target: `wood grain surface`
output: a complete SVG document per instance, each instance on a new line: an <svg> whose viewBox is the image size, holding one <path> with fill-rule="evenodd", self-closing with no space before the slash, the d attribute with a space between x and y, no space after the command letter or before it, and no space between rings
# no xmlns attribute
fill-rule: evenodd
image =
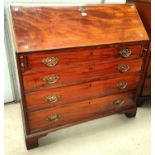
<svg viewBox="0 0 155 155"><path fill-rule="evenodd" d="M19 54L18 56L21 61L24 65L20 66L25 69L22 70L25 74L30 72L33 71L35 72L39 70L46 70L48 69L53 70L66 69L69 67L77 67L81 64L87 63L88 62L93 63L97 61L104 63L110 62L114 60L129 60L142 57L143 53L143 45L139 44L140 45L116 45L111 47L107 47L97 46L93 47L79 48L51 51L46 52L44 51L33 53ZM50 67L44 64L43 60L47 58L57 58L58 60L57 64L53 67ZM130 49L132 53L129 57L125 58L120 55L120 51L126 49Z"/></svg>
<svg viewBox="0 0 155 155"><path fill-rule="evenodd" d="M105 63L101 61L93 61L88 63L80 64L77 66L70 66L66 69L49 69L37 71L33 72L23 73L24 91L27 92L44 89L45 88L54 88L61 87L78 84L91 81L116 77L119 77L123 75L140 75L142 67L142 60L140 59L134 59L136 60L131 60L125 61L127 60L120 61L114 60L109 63ZM125 72L120 72L119 67L123 65L126 65L130 68ZM47 77L52 77L55 76L59 78L53 83L48 82Z"/></svg>
<svg viewBox="0 0 155 155"><path fill-rule="evenodd" d="M103 96L108 95L115 93L121 93L121 92L133 90L137 88L140 78L139 76L121 76L121 77L110 79L99 81L90 82L77 85L75 85L68 87L59 88L42 90L41 91L37 91L30 93L28 93L25 95L27 107L27 111L31 111L38 110L43 108L47 108L57 106L64 104L70 104L68 103L78 102L84 100L95 98ZM60 97L57 102L46 102L45 99L46 98L53 95L59 95ZM121 82L125 82L124 81L128 83L125 89L119 89L116 85Z"/></svg>
<svg viewBox="0 0 155 155"><path fill-rule="evenodd" d="M127 4L111 5L106 4L102 5L97 5L83 6L84 10L85 16L83 16L79 6L67 6L33 7L11 5L11 11L16 41L17 49L18 52L45 50L65 48L98 45L117 43L130 42L143 41L148 40L147 34L143 26L136 9L134 6Z"/></svg>
<svg viewBox="0 0 155 155"><path fill-rule="evenodd" d="M48 109L35 112L29 113L28 118L30 123L29 124L31 132L35 132L40 130L44 131L43 130L50 128L53 128L59 126L76 122L83 119L83 120L87 118L87 119L98 115L102 115L103 116L108 114L106 113L115 113L119 111L134 107L135 106L134 101L134 93L122 93L124 94L120 94L108 96L91 100L89 100L73 104L73 105L66 106L59 108L50 108ZM51 115L57 114L58 116L59 117L57 121L51 121L47 120L47 117ZM119 100L117 99L126 101L123 104L119 105L114 104L114 101Z"/></svg>

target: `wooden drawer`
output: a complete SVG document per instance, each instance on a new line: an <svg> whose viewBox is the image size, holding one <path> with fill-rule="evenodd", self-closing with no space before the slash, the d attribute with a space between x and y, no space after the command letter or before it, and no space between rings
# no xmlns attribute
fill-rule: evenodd
<svg viewBox="0 0 155 155"><path fill-rule="evenodd" d="M119 93L125 91L132 90L136 89L139 82L140 77L138 76L123 76L118 78L92 82L85 83L83 84L75 85L68 87L52 89L43 90L34 92L28 93L25 95L27 107L27 110L30 111L37 110L42 108L56 106L64 104L68 104L74 102L81 102L79 101L90 99L99 97L112 94L115 93ZM117 88L120 87L122 88Z"/></svg>
<svg viewBox="0 0 155 155"><path fill-rule="evenodd" d="M121 110L125 110L126 108L130 108L135 106L134 101L133 103L134 97L134 93L122 93L124 94L113 95L95 99L91 100L89 100L73 104L56 108L52 108L44 110L29 113L28 116L30 130L31 132L35 132L41 130L42 130L59 127L64 125L78 122L82 120L83 121L96 117L103 116L111 113L120 112Z"/></svg>
<svg viewBox="0 0 155 155"><path fill-rule="evenodd" d="M79 66L77 67L70 67L69 69L63 70L62 69L58 70L39 71L37 72L23 73L23 77L24 87L25 91L30 91L35 89L50 88L54 88L58 87L67 86L75 84L79 84L84 82L88 82L94 80L115 76L127 75L131 73L141 73L142 61L141 59L134 59L136 60L124 61L126 60L120 61L115 61L108 63L104 63L98 62L94 63L92 62L83 64L79 64Z"/></svg>
<svg viewBox="0 0 155 155"><path fill-rule="evenodd" d="M23 59L23 57L26 57L26 61L28 62L25 63L27 70L24 71L47 69L64 69L71 66L79 66L79 64L84 63L91 61L100 61L104 62L113 60L114 59L129 59L138 58L141 56L142 52L142 45L134 45L132 46L115 46L107 48L100 47L78 48L72 49L58 50L47 52L43 52L31 53L24 55L25 54L20 54L20 59ZM121 50L123 53L123 55L125 55L131 51L131 55L126 58L123 57L120 53ZM128 49L130 50L128 51L124 51Z"/></svg>

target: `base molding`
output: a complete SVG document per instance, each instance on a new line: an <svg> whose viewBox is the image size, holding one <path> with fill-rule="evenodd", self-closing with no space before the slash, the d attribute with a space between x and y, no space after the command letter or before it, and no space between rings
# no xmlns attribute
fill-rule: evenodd
<svg viewBox="0 0 155 155"><path fill-rule="evenodd" d="M48 133L56 131L56 130L71 126L81 123L85 122L90 121L90 118L89 120L88 120L77 122L73 124L68 124L64 126L53 129L49 129L45 131L38 132L28 135L25 136L25 140L27 149L29 150L35 148L39 146L38 141L38 139L42 137L47 135ZM138 107L133 107L135 108L126 109L128 110L121 111L121 114L125 114L128 118L134 117L136 116L137 108ZM107 116L110 116L108 115L104 115L103 113L103 116L96 117L92 119L91 120L92 120L100 118ZM117 112L118 114L120 113L118 112Z"/></svg>
<svg viewBox="0 0 155 155"><path fill-rule="evenodd" d="M36 135L26 136L25 137L25 141L27 149L29 150L33 148L35 148L39 146L38 141L38 139L42 137L47 135L48 133L44 134Z"/></svg>

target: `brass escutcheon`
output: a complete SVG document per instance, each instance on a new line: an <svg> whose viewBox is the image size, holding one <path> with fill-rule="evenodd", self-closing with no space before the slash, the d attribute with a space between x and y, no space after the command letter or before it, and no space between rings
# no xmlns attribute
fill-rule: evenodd
<svg viewBox="0 0 155 155"><path fill-rule="evenodd" d="M52 121L58 121L59 119L59 115L57 114L52 114L46 117L48 118L45 120Z"/></svg>
<svg viewBox="0 0 155 155"><path fill-rule="evenodd" d="M42 61L45 65L49 67L53 67L58 63L59 59L56 57L48 57L43 59L42 60Z"/></svg>
<svg viewBox="0 0 155 155"><path fill-rule="evenodd" d="M129 66L127 65L120 65L119 67L118 65L118 70L122 73L127 72L129 70Z"/></svg>
<svg viewBox="0 0 155 155"><path fill-rule="evenodd" d="M52 103L57 102L60 97L60 95L56 94L48 96L47 96L44 98L45 102Z"/></svg>
<svg viewBox="0 0 155 155"><path fill-rule="evenodd" d="M121 89L125 89L128 83L125 81L117 83L116 87L117 85L117 88Z"/></svg>
<svg viewBox="0 0 155 155"><path fill-rule="evenodd" d="M125 58L129 57L132 53L132 50L130 49L123 49L119 52L121 56Z"/></svg>
<svg viewBox="0 0 155 155"><path fill-rule="evenodd" d="M119 106L124 104L125 102L125 101L121 99L116 99L118 100L113 101L113 105L119 105Z"/></svg>
<svg viewBox="0 0 155 155"><path fill-rule="evenodd" d="M52 84L57 82L60 78L58 75L50 75L45 77L44 76L43 81L45 81L49 84Z"/></svg>

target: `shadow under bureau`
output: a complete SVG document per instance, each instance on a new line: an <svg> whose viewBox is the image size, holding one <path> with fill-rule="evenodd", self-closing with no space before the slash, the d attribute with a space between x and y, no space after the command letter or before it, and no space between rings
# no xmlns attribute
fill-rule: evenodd
<svg viewBox="0 0 155 155"><path fill-rule="evenodd" d="M15 40L17 61L20 84L21 88L23 119L25 127L25 135L27 150L38 146L38 139L52 131L105 116L117 113L125 113L127 117L132 117L136 115L136 100L142 85L144 79L144 75L146 71L146 60L148 56L148 41L149 39L134 5L125 4L121 5L90 5L76 6L67 5L35 6L24 6L12 5L11 10L12 20Z"/></svg>

